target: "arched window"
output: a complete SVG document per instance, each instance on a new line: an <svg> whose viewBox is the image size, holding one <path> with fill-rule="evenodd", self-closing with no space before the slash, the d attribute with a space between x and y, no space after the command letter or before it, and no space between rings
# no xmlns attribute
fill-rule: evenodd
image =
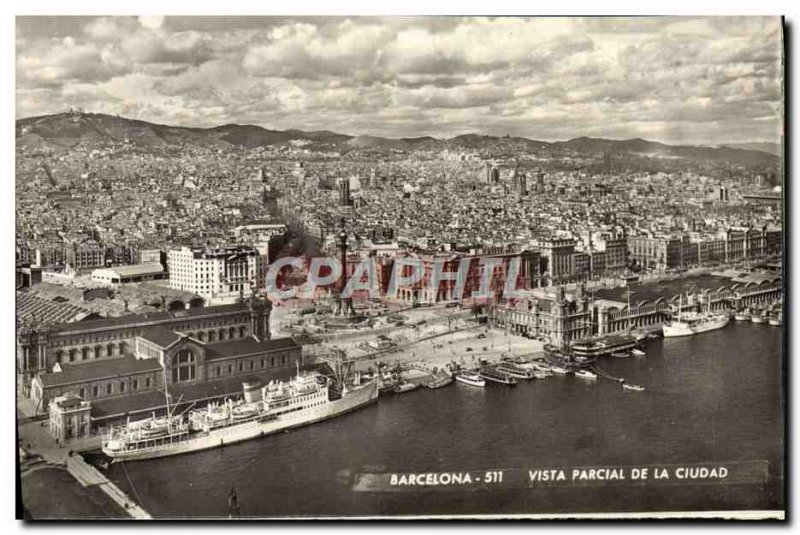
<svg viewBox="0 0 800 535"><path fill-rule="evenodd" d="M174 383L194 380L196 376L196 361L194 353L188 349L182 349L177 353L173 359L172 372L172 382Z"/></svg>
<svg viewBox="0 0 800 535"><path fill-rule="evenodd" d="M124 381L121 381L120 384L120 392L123 393L125 392L126 385Z"/></svg>
<svg viewBox="0 0 800 535"><path fill-rule="evenodd" d="M110 382L106 387L106 391L107 395L111 395L113 391L113 386Z"/></svg>
<svg viewBox="0 0 800 535"><path fill-rule="evenodd" d="M132 388L133 390L137 390L138 388L138 379L134 378L132 382Z"/></svg>
<svg viewBox="0 0 800 535"><path fill-rule="evenodd" d="M93 397L97 397L99 392L98 391L98 387L96 386L95 385L92 389L92 395Z"/></svg>

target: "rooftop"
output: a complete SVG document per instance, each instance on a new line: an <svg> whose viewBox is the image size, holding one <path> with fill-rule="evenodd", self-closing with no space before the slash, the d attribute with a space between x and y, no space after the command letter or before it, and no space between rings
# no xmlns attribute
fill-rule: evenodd
<svg viewBox="0 0 800 535"><path fill-rule="evenodd" d="M181 336L169 329L159 326L154 326L143 331L140 335L140 337L157 345L162 348L166 348L170 346L181 339Z"/></svg>
<svg viewBox="0 0 800 535"><path fill-rule="evenodd" d="M79 364L61 364L61 372L42 374L38 376L45 388L81 383L88 381L120 377L142 373L158 371L162 369L160 363L154 359L137 359L131 355L119 358L105 359Z"/></svg>
<svg viewBox="0 0 800 535"><path fill-rule="evenodd" d="M206 360L208 361L255 354L258 354L295 348L300 349L301 347L294 339L290 337L259 341L252 337L215 343L207 346L207 351Z"/></svg>
<svg viewBox="0 0 800 535"><path fill-rule="evenodd" d="M93 272L112 272L117 274L121 277L129 277L138 276L161 273L164 271L163 267L160 263L154 262L131 265L125 265L108 268L97 269Z"/></svg>
<svg viewBox="0 0 800 535"><path fill-rule="evenodd" d="M53 331L59 333L81 330L113 328L140 323L155 322L184 317L195 317L247 310L247 304L243 303L197 308L175 311L163 311L141 314L132 314L123 316L84 321L79 324L66 324L54 326Z"/></svg>
<svg viewBox="0 0 800 535"><path fill-rule="evenodd" d="M31 321L35 320L38 323L66 323L78 321L91 314L90 310L65 302L59 302L40 297L25 291L16 292L16 310L18 320L22 322Z"/></svg>

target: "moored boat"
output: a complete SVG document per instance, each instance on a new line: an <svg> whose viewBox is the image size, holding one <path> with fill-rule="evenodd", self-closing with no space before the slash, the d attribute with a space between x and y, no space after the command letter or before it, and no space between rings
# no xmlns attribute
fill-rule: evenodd
<svg viewBox="0 0 800 535"><path fill-rule="evenodd" d="M782 324L782 313L778 312L770 316L769 320L768 321L770 326L781 326Z"/></svg>
<svg viewBox="0 0 800 535"><path fill-rule="evenodd" d="M479 373L481 377L488 381L495 382L512 386L517 383L516 379L506 372L499 370L495 367L487 366L480 369Z"/></svg>
<svg viewBox="0 0 800 535"><path fill-rule="evenodd" d="M551 369L552 373L560 375L565 375L569 373L569 370L563 367L554 365L555 366L551 366Z"/></svg>
<svg viewBox="0 0 800 535"><path fill-rule="evenodd" d="M448 375L444 375L442 376L434 377L434 379L424 384L425 387L431 389L435 389L443 387L453 383L453 378Z"/></svg>
<svg viewBox="0 0 800 535"><path fill-rule="evenodd" d="M417 389L420 385L417 383L405 382L407 383L402 383L395 386L394 391L396 393L405 393L413 391Z"/></svg>
<svg viewBox="0 0 800 535"><path fill-rule="evenodd" d="M749 309L744 309L740 311L737 311L734 315L734 320L737 321L749 321L751 318Z"/></svg>
<svg viewBox="0 0 800 535"><path fill-rule="evenodd" d="M569 352L575 357L581 357L590 359L613 354L615 352L623 352L635 347L646 335L642 333L640 338L627 334L617 334L607 335L601 338L574 341L569 347Z"/></svg>
<svg viewBox="0 0 800 535"><path fill-rule="evenodd" d="M588 370L578 370L576 371L575 372L575 376L582 379L589 380L596 380L598 376L595 373Z"/></svg>
<svg viewBox="0 0 800 535"><path fill-rule="evenodd" d="M465 371L461 371L456 374L455 379L458 382L472 386L481 387L485 387L485 380L477 372Z"/></svg>
<svg viewBox="0 0 800 535"><path fill-rule="evenodd" d="M755 324L762 324L766 322L766 320L765 316L760 313L755 313L757 314L753 314L751 318L751 322Z"/></svg>
<svg viewBox="0 0 800 535"><path fill-rule="evenodd" d="M339 385L319 373L298 373L296 377L286 382L272 382L253 393L246 390L244 400L219 404L209 404L204 408L190 410L186 416L173 416L168 407L167 414L162 420L166 422L166 432L155 435L150 432L154 418L113 427L102 443L102 452L112 460L134 461L188 453L244 441L329 419L363 407L378 399L378 383L374 380L363 384Z"/></svg>
<svg viewBox="0 0 800 535"><path fill-rule="evenodd" d="M535 369L527 369L509 362L502 362L495 367L499 371L506 373L512 377L525 380L535 379L537 375Z"/></svg>
<svg viewBox="0 0 800 535"><path fill-rule="evenodd" d="M646 356L646 352L640 349L636 348L635 347L632 351L631 349L631 354L635 356Z"/></svg>
<svg viewBox="0 0 800 535"><path fill-rule="evenodd" d="M616 352L612 353L612 357L617 358L629 358L632 354L632 352L628 352L618 351L620 352Z"/></svg>
<svg viewBox="0 0 800 535"><path fill-rule="evenodd" d="M729 315L714 313L709 309L701 312L682 312L682 293L678 309L677 317L665 323L662 328L664 338L687 336L720 329L726 326L730 320Z"/></svg>

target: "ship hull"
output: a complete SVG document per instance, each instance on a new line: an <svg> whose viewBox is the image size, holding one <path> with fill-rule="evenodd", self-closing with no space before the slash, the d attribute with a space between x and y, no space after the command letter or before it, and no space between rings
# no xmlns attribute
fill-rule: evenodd
<svg viewBox="0 0 800 535"><path fill-rule="evenodd" d="M457 376L456 381L464 384L476 387L485 387L485 380L481 379L480 381L465 378L461 376Z"/></svg>
<svg viewBox="0 0 800 535"><path fill-rule="evenodd" d="M122 452L112 452L103 447L103 452L115 462L143 460L190 453L241 442L291 429L316 423L339 416L366 406L376 401L378 397L377 381L350 391L346 397L331 402L325 405L282 415L276 418L262 421L253 421L209 431L170 445Z"/></svg>
<svg viewBox="0 0 800 535"><path fill-rule="evenodd" d="M695 325L677 324L665 324L663 327L663 334L665 338L672 337L676 337L689 336L723 328L728 324L730 318L723 316L700 323Z"/></svg>

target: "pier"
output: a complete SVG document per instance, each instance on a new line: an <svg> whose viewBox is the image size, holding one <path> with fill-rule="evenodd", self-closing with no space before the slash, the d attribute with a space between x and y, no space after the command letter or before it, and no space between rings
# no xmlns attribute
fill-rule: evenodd
<svg viewBox="0 0 800 535"><path fill-rule="evenodd" d="M124 509L132 518L140 520L149 519L153 519L143 508L132 500L120 489L94 467L90 465L79 455L73 455L67 458L66 466L69 472L83 487L96 486Z"/></svg>
<svg viewBox="0 0 800 535"><path fill-rule="evenodd" d="M40 458L42 462L36 462L40 466L49 466L65 469L82 487L99 489L121 508L126 514L135 519L152 519L150 515L140 504L139 505L94 467L87 463L78 452L95 449L100 445L98 437L73 443L57 444L49 434L46 427L42 426L43 420L30 420L20 424L19 428L20 448L25 455Z"/></svg>

